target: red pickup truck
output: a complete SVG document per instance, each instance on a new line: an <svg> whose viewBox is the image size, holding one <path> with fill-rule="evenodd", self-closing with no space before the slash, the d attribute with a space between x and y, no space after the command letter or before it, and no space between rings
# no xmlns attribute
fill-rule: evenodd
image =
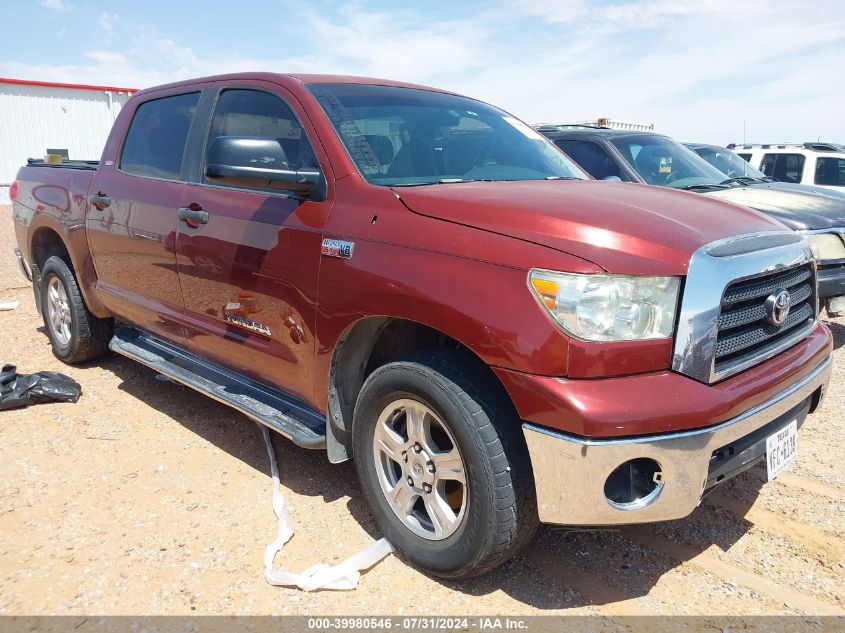
<svg viewBox="0 0 845 633"><path fill-rule="evenodd" d="M54 353L67 362L89 361L111 348L241 411L305 447L326 450L331 463L354 458L362 488L384 534L407 560L436 575L460 579L492 569L529 541L538 523L601 525L657 521L685 517L714 486L764 459L771 478L795 457L797 429L824 396L831 370L831 335L819 321L815 262L804 238L759 213L693 194L591 179L525 123L490 105L445 91L388 81L343 77L252 73L197 79L141 91L122 108L99 163L29 161L11 191L21 268L31 279Z"/></svg>

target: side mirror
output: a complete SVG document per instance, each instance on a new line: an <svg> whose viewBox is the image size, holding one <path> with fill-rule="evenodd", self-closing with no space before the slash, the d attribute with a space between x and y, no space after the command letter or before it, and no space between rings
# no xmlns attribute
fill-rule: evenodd
<svg viewBox="0 0 845 633"><path fill-rule="evenodd" d="M289 168L288 158L279 141L271 138L220 136L214 139L209 148L205 173L206 177L213 182L251 187L286 190L309 196L313 199L325 200L325 180L321 171L317 168L294 170Z"/></svg>

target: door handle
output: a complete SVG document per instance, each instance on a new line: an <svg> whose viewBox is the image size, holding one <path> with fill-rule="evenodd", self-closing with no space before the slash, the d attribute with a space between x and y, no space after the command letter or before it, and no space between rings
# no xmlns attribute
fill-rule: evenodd
<svg viewBox="0 0 845 633"><path fill-rule="evenodd" d="M104 191L100 191L96 194L89 195L88 200L93 206L99 210L103 210L110 205L111 199Z"/></svg>
<svg viewBox="0 0 845 633"><path fill-rule="evenodd" d="M206 224L208 222L209 216L207 212L201 209L198 209L186 207L178 208L177 217L181 220L185 221L188 226L195 228L202 224Z"/></svg>

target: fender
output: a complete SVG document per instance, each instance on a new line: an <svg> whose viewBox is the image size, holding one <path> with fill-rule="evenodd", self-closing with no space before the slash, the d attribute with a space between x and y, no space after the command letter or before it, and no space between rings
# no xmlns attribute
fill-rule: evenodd
<svg viewBox="0 0 845 633"><path fill-rule="evenodd" d="M75 194L60 185L34 184L28 181L20 181L20 194L14 206L14 218L22 252L27 261L34 263L33 245L43 231L50 231L57 235L69 257L87 307L96 317L107 318L111 316L103 304L97 288L97 276L87 240L85 221L88 203L86 194ZM33 278L36 287L40 281L40 273Z"/></svg>

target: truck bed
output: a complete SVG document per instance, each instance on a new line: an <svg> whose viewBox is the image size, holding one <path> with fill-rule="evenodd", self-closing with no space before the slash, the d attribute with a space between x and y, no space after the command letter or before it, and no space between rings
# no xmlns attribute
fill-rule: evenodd
<svg viewBox="0 0 845 633"><path fill-rule="evenodd" d="M99 161L95 160L64 160L60 163L46 163L43 159L29 158L27 160L27 166L38 167L44 167L66 169L74 169L95 171L99 165Z"/></svg>

